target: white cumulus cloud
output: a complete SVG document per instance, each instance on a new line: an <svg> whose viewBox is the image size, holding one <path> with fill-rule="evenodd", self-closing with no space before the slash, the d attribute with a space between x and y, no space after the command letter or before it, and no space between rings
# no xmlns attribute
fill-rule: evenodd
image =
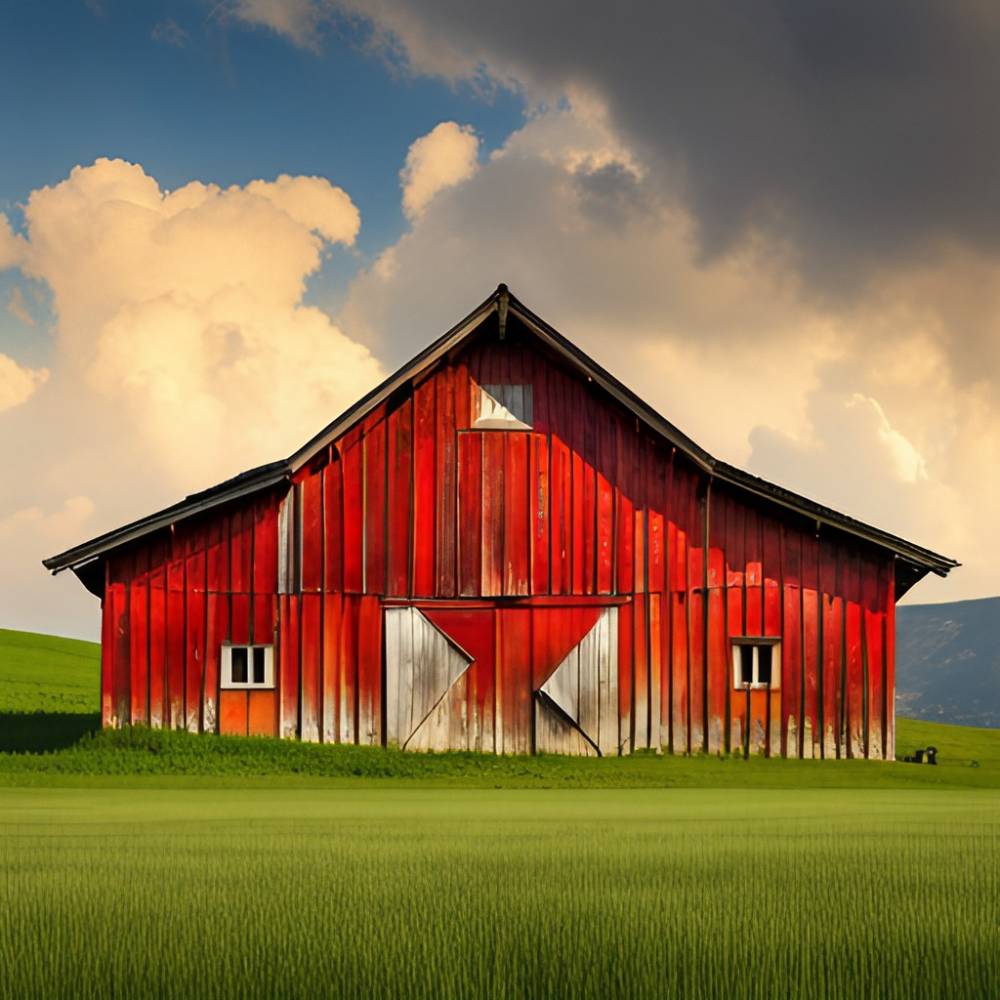
<svg viewBox="0 0 1000 1000"><path fill-rule="evenodd" d="M428 133L414 141L409 148L400 176L403 192L403 206L405 214L412 220L419 217L433 198L440 192L470 178L477 171L480 140L472 128L450 121L440 123Z"/></svg>
<svg viewBox="0 0 1000 1000"><path fill-rule="evenodd" d="M180 486L197 486L289 452L380 378L383 369L367 350L346 337L322 312L301 303L308 277L319 269L326 246L353 243L360 226L359 213L347 194L322 177L286 177L224 188L195 181L168 193L137 164L104 159L74 170L64 182L32 192L24 211L28 234L21 269L52 289L61 354L128 423L121 431L142 436L148 444L149 461Z"/></svg>
<svg viewBox="0 0 1000 1000"><path fill-rule="evenodd" d="M49 377L49 372L45 369L31 369L20 365L10 357L0 353L0 412L16 407L26 402Z"/></svg>

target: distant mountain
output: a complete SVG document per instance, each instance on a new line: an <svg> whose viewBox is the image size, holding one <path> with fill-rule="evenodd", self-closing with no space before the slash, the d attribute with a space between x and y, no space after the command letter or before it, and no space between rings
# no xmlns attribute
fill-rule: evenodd
<svg viewBox="0 0 1000 1000"><path fill-rule="evenodd" d="M898 606L897 611L896 708L897 716L967 725L1000 728L1000 597L940 604Z"/></svg>

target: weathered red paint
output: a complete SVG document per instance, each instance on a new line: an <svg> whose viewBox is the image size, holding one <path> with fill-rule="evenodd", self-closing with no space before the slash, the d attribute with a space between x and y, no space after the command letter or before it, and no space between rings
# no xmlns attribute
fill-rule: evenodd
<svg viewBox="0 0 1000 1000"><path fill-rule="evenodd" d="M533 750L537 693L557 665L594 625L603 606L617 606L618 734L622 753L643 747L676 752L742 752L813 756L892 756L894 556L879 548L717 482L517 326L501 341L487 330L366 415L297 472L292 483L198 516L106 556L102 673L103 724L136 723L336 742L383 742L384 607L412 603L474 660L448 704L462 746L508 753ZM223 642L275 644L275 691L220 691L219 659ZM756 635L781 639L780 685L752 693L734 686L731 640ZM533 413L530 431L475 428L477 387L505 383L530 386ZM278 547L291 556L287 585L279 594ZM279 504L289 501L291 538L279 538Z"/></svg>

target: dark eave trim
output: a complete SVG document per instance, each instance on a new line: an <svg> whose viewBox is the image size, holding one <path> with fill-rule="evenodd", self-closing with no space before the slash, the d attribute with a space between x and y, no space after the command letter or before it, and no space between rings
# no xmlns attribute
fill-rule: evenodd
<svg viewBox="0 0 1000 1000"><path fill-rule="evenodd" d="M824 524L888 550L917 567L944 576L959 563L718 460L653 409L625 385L519 301L501 284L480 306L355 403L287 459L255 469L150 516L134 522L43 561L43 565L54 572L80 565L114 548L187 517L288 480L308 462L408 382L416 378L464 342L493 312L502 312L504 320L513 315L554 352L565 359L676 448L708 476L800 514L820 525Z"/></svg>
<svg viewBox="0 0 1000 1000"><path fill-rule="evenodd" d="M44 566L54 573L70 568L78 569L102 554L196 514L260 491L289 479L286 461L278 461L249 471L214 487L192 495L169 507L104 534L42 561Z"/></svg>

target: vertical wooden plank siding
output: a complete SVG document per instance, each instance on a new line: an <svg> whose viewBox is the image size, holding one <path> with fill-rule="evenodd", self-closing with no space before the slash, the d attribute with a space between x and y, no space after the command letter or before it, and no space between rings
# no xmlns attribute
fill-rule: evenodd
<svg viewBox="0 0 1000 1000"><path fill-rule="evenodd" d="M414 388L413 471L413 572L412 594L416 596L433 596L435 592L436 542L435 537L436 508L435 501L436 437L435 430L435 383L430 378Z"/></svg>
<svg viewBox="0 0 1000 1000"><path fill-rule="evenodd" d="M487 336L375 409L296 474L294 484L191 518L108 557L102 619L102 720L105 725L135 724L370 744L389 740L383 705L402 694L386 689L385 644L399 639L382 631L387 607L414 607L472 659L434 708L413 744L525 753L537 748L582 753L630 752L637 749L891 758L894 753L894 561L887 553L719 485L667 447L594 387L513 335L502 343ZM226 643L274 645L275 690L222 691L219 661ZM733 681L733 639L776 639L778 670L769 689L747 690ZM507 402L530 426L476 428L479 386L509 387ZM575 718L559 714L547 696L572 701ZM587 621L596 632L583 646L579 630Z"/></svg>
<svg viewBox="0 0 1000 1000"><path fill-rule="evenodd" d="M408 397L390 413L388 419L388 436L387 529L388 541L386 591L388 595L403 596L409 594L410 564L412 465L412 399ZM460 459L459 482L463 482ZM340 589L328 585L327 590Z"/></svg>
<svg viewBox="0 0 1000 1000"><path fill-rule="evenodd" d="M321 617L322 607L322 597L317 594L302 594L301 599L301 616L299 642L299 684L300 704L299 737L306 742L319 742L320 736L321 702L320 673L322 645Z"/></svg>

